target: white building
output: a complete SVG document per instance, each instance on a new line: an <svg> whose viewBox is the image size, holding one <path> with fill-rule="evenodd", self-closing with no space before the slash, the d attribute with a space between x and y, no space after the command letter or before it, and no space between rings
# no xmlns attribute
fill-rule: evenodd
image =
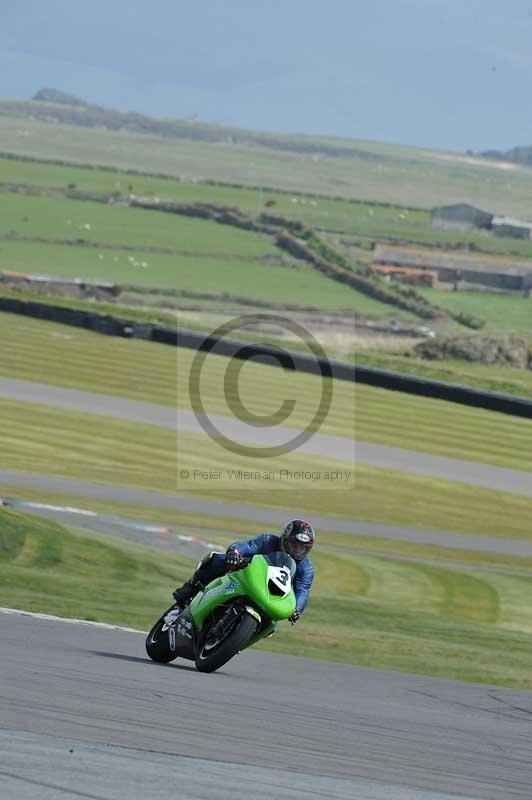
<svg viewBox="0 0 532 800"><path fill-rule="evenodd" d="M499 217L495 216L492 222L492 230L494 235L500 237L506 237L524 239L532 239L532 223L510 217Z"/></svg>

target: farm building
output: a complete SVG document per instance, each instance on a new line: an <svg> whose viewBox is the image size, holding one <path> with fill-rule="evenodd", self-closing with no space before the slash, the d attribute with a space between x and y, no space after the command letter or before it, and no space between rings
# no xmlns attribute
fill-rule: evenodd
<svg viewBox="0 0 532 800"><path fill-rule="evenodd" d="M532 286L532 266L530 262L484 256L480 256L454 252L445 252L434 249L406 247L378 244L373 251L373 263L374 267L383 265L437 272L439 282L457 285L461 282L504 290L530 293Z"/></svg>
<svg viewBox="0 0 532 800"><path fill-rule="evenodd" d="M532 223L508 217L494 217L492 223L492 230L495 236L524 239L528 239L532 238Z"/></svg>
<svg viewBox="0 0 532 800"><path fill-rule="evenodd" d="M431 213L432 217L432 224L433 228L462 230L481 229L489 229L493 219L493 215L466 203L462 203L441 207L433 208Z"/></svg>
<svg viewBox="0 0 532 800"><path fill-rule="evenodd" d="M373 269L386 279L393 280L419 286L427 286L431 288L438 288L438 274L436 271L403 267L387 264L373 265Z"/></svg>

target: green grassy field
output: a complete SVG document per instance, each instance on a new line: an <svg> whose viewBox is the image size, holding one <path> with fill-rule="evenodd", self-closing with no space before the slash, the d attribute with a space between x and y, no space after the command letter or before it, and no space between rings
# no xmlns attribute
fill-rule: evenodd
<svg viewBox="0 0 532 800"><path fill-rule="evenodd" d="M314 557L317 573L311 604L296 629L282 623L276 637L262 644L260 648L337 661L530 689L531 643L532 579L495 572L487 573L465 568L457 570L365 555L335 554L325 549ZM0 513L0 605L131 626L145 631L169 602L171 589L189 573L193 562L176 556L158 553L148 548L65 527L58 524L3 509Z"/></svg>
<svg viewBox="0 0 532 800"><path fill-rule="evenodd" d="M529 689L532 685L530 678L530 656L531 636L518 630L506 631L491 627L486 621L475 623L452 613L440 616L386 603L374 603L363 598L348 600L328 600L317 598L308 614L308 627L302 628L299 635L302 639L289 644L291 654L322 658L326 652L329 659L337 661L345 660L344 651L349 651L349 662L369 667L390 669L436 677ZM319 643L313 639L310 623L321 628L331 625L332 631L324 634ZM267 648L280 652L287 652L288 648L283 641L272 641ZM477 595L474 602L482 602ZM468 602L474 601L470 595Z"/></svg>
<svg viewBox="0 0 532 800"><path fill-rule="evenodd" d="M423 293L429 299L444 309L462 312L480 317L486 321L486 325L483 331L499 331L532 334L532 299L492 293L469 291L441 291L430 289L423 289Z"/></svg>
<svg viewBox="0 0 532 800"><path fill-rule="evenodd" d="M287 301L297 297L300 302L328 308L349 307L363 313L385 314L392 308L306 268L289 269L251 259L282 257L270 238L210 222L142 210L42 196L17 195L0 191L0 236L14 234L103 243L101 248L12 241L0 241L0 268L133 283L142 285L189 289L207 287L212 291L224 291L262 300ZM465 243L496 252L512 251L532 258L532 243L490 238L486 235L432 230L428 212L410 210L400 206L382 207L336 200L316 199L276 194L268 199L276 203L275 213L371 237L394 236L420 242ZM487 320L489 329L531 331L530 300L479 293L451 293L427 289L426 297L451 312L463 311ZM79 186L100 191L129 190L133 177L102 171L0 159L0 180L22 180L40 185ZM260 211L267 193L251 190L207 186L173 180L138 178L138 188L153 194L160 191L177 200L233 202L254 213ZM142 248L169 246L181 252L171 255L144 252ZM104 244L126 244L139 247L139 252L107 249Z"/></svg>
<svg viewBox="0 0 532 800"><path fill-rule="evenodd" d="M428 212L424 221L411 225L407 216L402 222L398 219L376 220L360 218L354 222L350 228L342 228L340 234L334 234L333 238L341 242L347 247L351 245L370 247L371 240L390 239L408 243L414 246L435 245L452 252L463 251L467 254L483 253L491 257L499 257L507 260L518 259L524 260L532 259L532 241L505 237L496 237L486 232L442 230L432 228Z"/></svg>
<svg viewBox="0 0 532 800"><path fill-rule="evenodd" d="M180 432L177 437L164 429L75 412L67 412L33 404L19 403L1 399L0 406L5 427L0 437L4 465L13 469L66 477L75 477L101 484L107 484L169 492L179 491L188 494L228 500L245 498L247 492L253 492L252 504L260 504L273 491L278 496L273 505L287 503L289 497L303 506L306 498L319 489L326 493L333 492L339 503L339 514L350 516L353 496L346 481L339 481L331 486L326 480L316 482L292 479L278 473L283 468L295 473L302 468L301 457L296 454L268 459L267 467L261 459L232 455L202 435ZM226 471L241 469L253 470L275 469L275 477L271 480L248 481L229 476ZM330 459L305 457L304 466L308 471L333 470L349 466ZM220 470L220 479L177 480L180 469L196 470Z"/></svg>
<svg viewBox="0 0 532 800"><path fill-rule="evenodd" d="M296 153L246 145L232 145L167 139L151 135L83 128L3 115L0 119L3 152L147 171L192 179L205 178L339 196L381 201L424 208L460 201L471 202L494 212L526 216L529 212L529 200L532 183L532 170L522 167L501 167L497 163L416 148L362 141L346 142L347 147L379 156L375 159L347 155L343 157Z"/></svg>
<svg viewBox="0 0 532 800"><path fill-rule="evenodd" d="M275 532L277 527L239 517L228 517L166 509L160 506L140 506L93 499L75 495L0 484L0 497L17 502L17 498L50 505L60 505L152 523L164 524L174 531L196 536L226 546L239 538L246 538L262 532L269 527ZM324 548L333 553L376 555L387 558L455 567L469 566L481 570L490 571L494 568L525 577L532 576L532 558L520 557L477 550L458 549L446 546L413 543L405 540L374 536L368 531L366 535L354 535L318 529L318 540L319 552Z"/></svg>
<svg viewBox="0 0 532 800"><path fill-rule="evenodd" d="M387 314L391 307L322 275L305 264L298 268L275 265L282 255L271 237L204 220L145 210L41 196L16 195L0 191L0 237L11 235L63 239L65 244L0 240L0 269L12 270L135 284L155 287L226 292L263 300L292 301L328 308L351 308L366 313ZM144 252L148 247L171 247L181 252L172 255ZM119 245L139 246L138 252L110 249L104 245ZM102 245L94 248L75 246L78 239ZM258 260L266 257L273 259L274 263Z"/></svg>
<svg viewBox="0 0 532 800"><path fill-rule="evenodd" d="M158 403L162 405L190 408L188 393L188 371L195 352L141 341L102 336L88 331L11 314L0 313L0 339L3 345L0 373L11 377ZM279 407L279 397L292 396L295 390L297 398L296 417L290 419L290 425L307 424L318 407L313 393L317 385L312 377L248 363L242 374L242 401L254 400L255 411L263 407L265 414ZM332 396L331 412L324 424L322 431L347 436L354 434L354 386L345 382L338 382ZM230 361L219 356L205 366L205 391L208 410L228 410L220 383ZM208 396L211 391L217 392L213 401Z"/></svg>
<svg viewBox="0 0 532 800"><path fill-rule="evenodd" d="M437 400L384 391L367 386L357 386L356 429L357 438L376 443L387 444L469 460L495 464L506 467L531 470L532 464L530 445L532 441L532 421Z"/></svg>
<svg viewBox="0 0 532 800"><path fill-rule="evenodd" d="M532 371L514 368L493 366L448 359L441 361L429 361L399 352L395 353L356 350L349 359L358 364L371 366L446 382L476 387L483 390L494 392L501 392L526 397L532 397Z"/></svg>
<svg viewBox="0 0 532 800"><path fill-rule="evenodd" d="M423 209L404 208L400 202L395 205L381 206L361 201L345 200L322 197L297 196L271 191L206 185L173 179L127 175L96 169L83 169L43 163L26 162L0 158L0 183L22 183L66 189L70 186L86 191L156 196L184 203L204 202L235 206L253 215L266 211L304 222L309 225L342 232L348 236L357 235L370 238L389 237L420 243L435 243L473 247L492 253L511 253L532 259L532 243L513 239L497 238L482 233L435 230L431 226L430 212ZM267 207L266 203L275 203L272 208Z"/></svg>
<svg viewBox="0 0 532 800"><path fill-rule="evenodd" d="M119 192L123 194L153 195L183 203L207 202L239 207L252 215L268 211L304 221L311 225L327 226L347 231L366 225L379 227L395 224L406 228L427 225L431 216L424 210L405 209L399 204L395 206L377 206L364 203L324 197L302 197L273 191L205 185L186 181L143 176L133 176L96 169L82 169L51 164L17 161L0 157L0 183L11 183L62 188L75 187L80 190L107 193ZM273 201L275 206L264 205Z"/></svg>
<svg viewBox="0 0 532 800"><path fill-rule="evenodd" d="M112 338L69 327L8 314L0 314L0 336L3 344L1 373L6 376L149 401L164 405L189 408L188 379L194 352L145 342ZM368 441L532 471L532 423L527 420L445 402L396 393L341 381L335 381L331 410L320 432ZM242 402L254 413L272 413L280 407L279 398L295 396L297 405L285 424L294 427L306 425L316 411L320 379L310 375L286 373L275 368L248 362L242 370L239 385ZM206 411L229 414L223 392L223 380L229 361L222 356L212 356L206 361L201 383Z"/></svg>
<svg viewBox="0 0 532 800"><path fill-rule="evenodd" d="M332 408L322 431L374 443L391 445L458 458L489 463L532 471L532 421L441 401L388 391L360 384L335 381ZM316 408L316 398L320 389L320 380L314 376L300 374L292 376L274 368L247 363L242 370L239 384L240 396L245 406L256 413L273 413L279 406L279 398L290 397L297 386L297 404L287 424L296 427L311 418ZM223 389L223 378L227 365L223 357L208 359L202 372L201 385L206 410L228 415ZM177 405L186 408L190 407L187 377L191 369L193 351L178 350L179 374L186 378L178 381Z"/></svg>
<svg viewBox="0 0 532 800"><path fill-rule="evenodd" d="M67 528L54 522L0 509L0 605L112 623L121 622L132 627L146 627L168 605L174 581L186 578L190 570L190 561L171 554L162 555L150 549Z"/></svg>
<svg viewBox="0 0 532 800"><path fill-rule="evenodd" d="M286 478L278 473L278 469L307 470L346 469L346 464L306 455L304 461L296 454L270 459L266 468L263 460L231 455L203 435L179 432L177 447L173 436L163 429L77 412L59 410L34 404L0 400L0 409L4 425L0 433L4 468L134 488L180 493L232 502L248 502L254 506L275 508L300 507L308 512L361 520L507 538L532 538L529 520L532 509L532 498L391 470L379 469L357 464L355 472L355 485L338 482L332 485L323 480L316 483ZM232 467L254 470L272 469L276 473L272 480L230 480L225 472ZM177 473L180 468L221 470L222 479L178 480Z"/></svg>
<svg viewBox="0 0 532 800"><path fill-rule="evenodd" d="M117 301L108 297L104 300L97 300L89 296L84 299L47 294L37 294L35 290L28 292L18 284L19 289L3 288L11 284L0 282L0 298L21 300L27 302L36 302L42 305L85 311L102 316L110 316L133 322L158 324L172 328L176 326L205 334L237 317L268 313L276 313L284 320L296 318L304 328L308 325L304 314L314 313L313 307L299 316L287 310L286 304L268 300L265 305L259 297L241 304L221 294L218 299L190 297L168 297L163 289L150 289L149 294L144 293L141 287L126 288ZM308 329L303 338L287 337L285 328L273 326L269 329L255 330L244 327L238 330L238 338L255 344L264 343L293 351L308 352ZM345 325L343 334L334 330L317 332L317 337L330 358L344 358L349 356L349 349L355 342L354 322L351 330ZM350 309L340 309L341 318L348 318ZM404 320L411 316L405 311Z"/></svg>
<svg viewBox="0 0 532 800"><path fill-rule="evenodd" d="M290 268L252 261L245 261L238 258L194 255L168 255L66 246L7 241L0 241L0 270L9 270L130 285L197 291L225 292L263 301L292 302L296 297L299 303L319 306L325 309L346 308L369 314L389 314L392 307L332 280L304 265L298 268Z"/></svg>
<svg viewBox="0 0 532 800"><path fill-rule="evenodd" d="M12 231L31 236L54 237L65 239L81 239L94 242L166 247L221 256L237 255L252 257L281 254L270 237L205 220L141 209L91 202L41 196L29 196L0 192L0 235L5 235Z"/></svg>
<svg viewBox="0 0 532 800"><path fill-rule="evenodd" d="M108 192L154 194L184 202L220 202L258 214L273 200L272 212L362 237L394 236L415 241L465 242L463 234L432 232L427 209L432 205L468 200L490 210L528 216L532 171L525 168L508 169L438 153L371 143L351 143L342 157L306 155L266 147L208 144L127 133L85 129L0 116L3 150L155 171L186 178L178 181L0 159L0 182L22 182ZM532 559L446 548L443 533L440 546L321 531L315 558L317 577L310 610L294 631L283 625L278 636L260 647L319 658L532 689ZM532 498L357 464L354 489L278 480L248 484L209 480L195 485L176 480L178 468L265 468L264 463L233 456L202 436L159 428L41 406L0 399L2 467L106 484L188 494L264 508L302 508L305 513L481 536L531 540ZM275 265L281 254L270 238L205 221L97 203L10 193L0 190L0 238L15 234L136 246L139 252L0 240L0 269L6 268L209 291L378 313L391 310L306 268L296 269ZM171 591L192 570L193 562L19 514L0 506L0 604L147 628L169 601ZM189 409L188 376L194 353L145 342L108 338L87 331L0 313L0 374ZM321 432L519 469L532 472L532 422L474 409L335 381L331 411ZM242 369L240 387L243 404L256 414L273 412L285 397L297 397L295 412L285 423L299 429L312 417L320 387L317 379L250 363ZM238 535L257 533L263 526L245 520L89 501L92 509L172 524L180 531L226 544ZM488 319L488 329L529 330L528 300L439 293L429 296ZM416 365L480 383L532 392L526 372L444 364ZM208 358L201 381L207 411L229 413L222 389L228 359ZM390 202L391 207L198 184L204 178ZM293 454L267 466L311 470L344 467L340 462ZM88 507L85 499L7 487L1 493ZM512 249L532 258L532 244L475 237L469 240L487 249ZM149 246L174 248L175 256L143 252ZM413 361L398 355L395 364Z"/></svg>

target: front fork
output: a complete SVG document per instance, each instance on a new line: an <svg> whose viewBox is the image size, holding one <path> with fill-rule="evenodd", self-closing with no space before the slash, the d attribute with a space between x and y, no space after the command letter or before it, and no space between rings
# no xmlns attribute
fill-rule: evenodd
<svg viewBox="0 0 532 800"><path fill-rule="evenodd" d="M261 639L272 636L276 632L277 624L272 621L268 621L264 628L259 629L259 630L251 639L246 647L250 647L257 643Z"/></svg>

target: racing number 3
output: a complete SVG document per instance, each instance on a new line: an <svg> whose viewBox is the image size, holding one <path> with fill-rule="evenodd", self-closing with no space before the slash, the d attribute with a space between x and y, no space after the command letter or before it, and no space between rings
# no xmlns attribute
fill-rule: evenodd
<svg viewBox="0 0 532 800"><path fill-rule="evenodd" d="M278 581L284 586L286 586L288 582L289 576L288 572L284 570L283 570L279 572Z"/></svg>

